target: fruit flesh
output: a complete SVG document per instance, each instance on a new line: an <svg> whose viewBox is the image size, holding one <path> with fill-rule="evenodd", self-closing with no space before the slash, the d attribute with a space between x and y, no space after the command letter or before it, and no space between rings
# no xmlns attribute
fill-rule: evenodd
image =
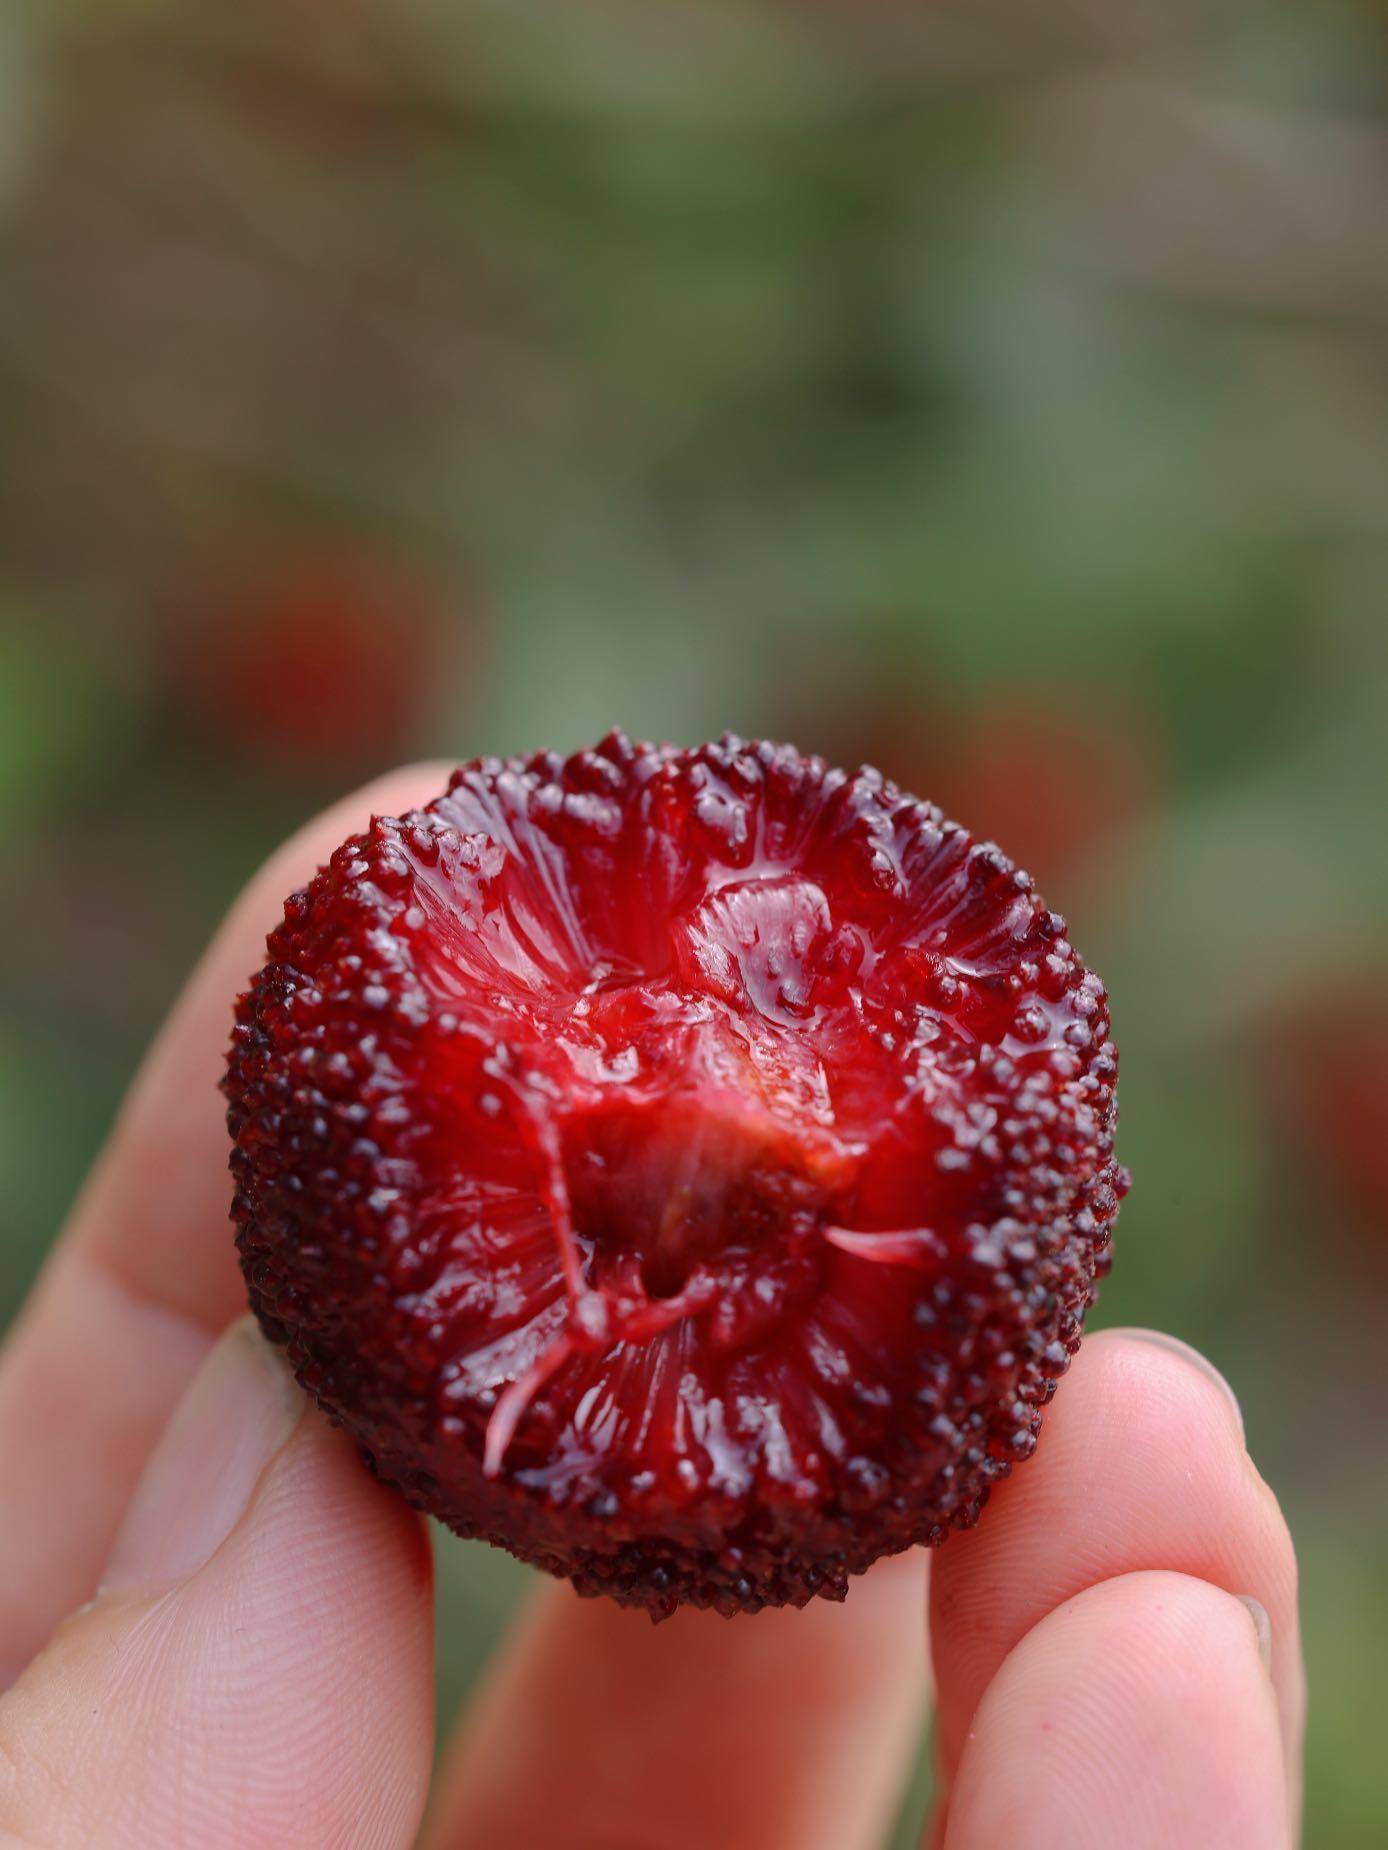
<svg viewBox="0 0 1388 1850"><path fill-rule="evenodd" d="M288 907L265 969L241 1004L228 1075L239 1245L254 1307L320 1401L356 1434L376 1470L453 1526L660 1616L683 1599L730 1613L842 1592L871 1559L974 1521L991 1484L1034 1448L1040 1412L1078 1339L1126 1179L1112 1159L1115 1065L1104 995L1023 873L870 770L847 776L791 749L730 739L686 753L612 737L590 752L468 765L428 810L372 823Z"/></svg>

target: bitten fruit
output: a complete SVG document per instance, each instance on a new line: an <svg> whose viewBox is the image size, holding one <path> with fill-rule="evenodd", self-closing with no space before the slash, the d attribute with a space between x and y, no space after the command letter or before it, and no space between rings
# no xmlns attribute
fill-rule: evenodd
<svg viewBox="0 0 1388 1850"><path fill-rule="evenodd" d="M238 1244L253 1309L319 1403L356 1437L371 1467L420 1508L541 1568L661 1618L683 1601L729 1614L844 1595L848 1578L882 1556L974 1523L993 1483L1035 1450L1042 1412L1078 1343L1128 1178L1113 1159L1116 1065L1104 987L1072 950L1064 924L1007 858L867 768L848 774L788 747L729 738L688 751L613 736L590 751L468 763L426 809L374 821L288 902L263 968L239 1003L227 1077Z"/></svg>

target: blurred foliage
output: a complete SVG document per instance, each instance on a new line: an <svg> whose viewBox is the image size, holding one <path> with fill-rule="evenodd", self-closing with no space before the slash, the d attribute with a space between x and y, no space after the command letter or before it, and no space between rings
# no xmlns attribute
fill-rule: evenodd
<svg viewBox="0 0 1388 1850"><path fill-rule="evenodd" d="M1256 1450L1303 1544L1313 1707L1307 1844L1318 1850L1380 1846L1388 1829L1378 1738L1388 1644L1388 1442L1380 1419L1388 1209L1382 1166L1347 1156L1388 1136L1385 918L1388 913L1388 441L1388 15L1378 0L1112 0L642 4L525 0L191 3L69 0L0 17L0 816L6 955L0 975L0 1297L17 1306L147 1038L197 949L250 867L307 811L401 755L577 745L611 725L688 740L730 727L881 762L1033 862L1113 988L1124 1055L1125 1153L1137 1177L1102 1318L1163 1323L1208 1349L1237 1383ZM458 1702L526 1577L498 1556L449 1544L443 1557L443 1701Z"/></svg>

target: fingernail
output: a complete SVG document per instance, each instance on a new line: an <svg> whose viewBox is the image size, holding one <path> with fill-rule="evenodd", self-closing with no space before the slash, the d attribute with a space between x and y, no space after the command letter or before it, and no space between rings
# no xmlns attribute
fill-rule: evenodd
<svg viewBox="0 0 1388 1850"><path fill-rule="evenodd" d="M1266 1672L1271 1673L1271 1658L1272 1638L1270 1618L1266 1608L1253 1596L1235 1595L1247 1609L1253 1622L1260 1659Z"/></svg>
<svg viewBox="0 0 1388 1850"><path fill-rule="evenodd" d="M1216 1386L1224 1396L1233 1413L1241 1436L1246 1431L1239 1401L1228 1381L1203 1354L1182 1340L1165 1332L1138 1327L1124 1327L1107 1331L1108 1336L1120 1336L1152 1345L1178 1357Z"/></svg>
<svg viewBox="0 0 1388 1850"><path fill-rule="evenodd" d="M194 1379L148 1465L111 1554L101 1591L167 1589L195 1573L226 1539L246 1510L261 1475L292 1433L307 1405L287 1367L248 1317L222 1336Z"/></svg>

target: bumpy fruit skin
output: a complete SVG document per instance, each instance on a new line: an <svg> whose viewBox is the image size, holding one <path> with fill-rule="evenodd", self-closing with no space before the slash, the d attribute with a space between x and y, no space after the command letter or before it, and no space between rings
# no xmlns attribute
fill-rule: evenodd
<svg viewBox="0 0 1388 1850"><path fill-rule="evenodd" d="M288 902L265 966L239 1004L227 1078L238 1242L253 1309L320 1404L356 1436L372 1467L422 1509L595 1593L665 1616L681 1601L734 1613L834 1597L877 1557L973 1524L994 1482L1035 1450L1042 1412L1078 1343L1127 1179L1113 1158L1116 1064L1103 985L1087 972L1025 873L869 768L850 775L787 747L736 739L679 751L611 736L592 751L467 764L427 809L374 821Z"/></svg>

